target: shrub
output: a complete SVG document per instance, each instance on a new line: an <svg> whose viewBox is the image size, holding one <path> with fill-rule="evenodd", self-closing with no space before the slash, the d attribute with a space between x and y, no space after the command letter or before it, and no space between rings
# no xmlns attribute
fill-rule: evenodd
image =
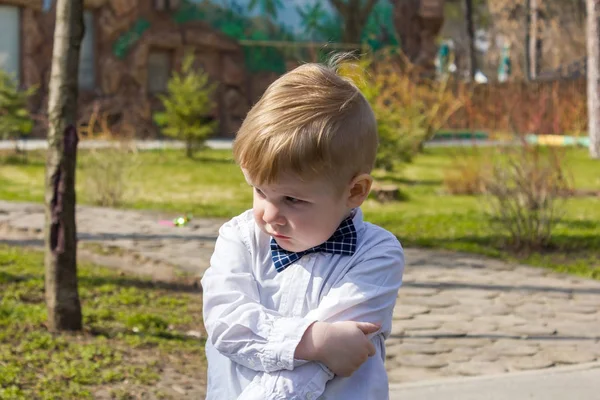
<svg viewBox="0 0 600 400"><path fill-rule="evenodd" d="M418 80L406 62L399 63L390 53L385 51L373 56L366 56L355 63L344 63L340 69L341 74L348 77L354 81L371 105L376 115L380 142L376 163L376 167L392 172L399 164L410 162L423 147L424 142L430 138L460 106L461 102L448 88L445 81L439 82Z"/></svg>
<svg viewBox="0 0 600 400"><path fill-rule="evenodd" d="M83 179L86 194L91 202L96 205L108 207L113 207L121 205L126 194L131 188L132 177L139 163L136 150L132 143L133 133L117 135L110 130L105 115L99 118L99 123L95 124L97 117L94 113L90 119L93 123L88 124L86 139L101 138L109 143L108 149L91 149L85 160ZM98 125L100 131L95 131Z"/></svg>
<svg viewBox="0 0 600 400"><path fill-rule="evenodd" d="M488 168L480 155L472 156L465 156L459 154L453 158L452 163L444 172L443 184L446 192L453 195L477 195L482 194L485 190L485 174Z"/></svg>
<svg viewBox="0 0 600 400"><path fill-rule="evenodd" d="M15 139L29 134L33 128L33 121L27 109L27 102L29 97L35 93L36 88L34 87L24 91L19 90L17 82L5 71L0 68L0 136L3 140L10 139Z"/></svg>
<svg viewBox="0 0 600 400"><path fill-rule="evenodd" d="M180 73L176 72L168 82L167 95L160 95L159 97L166 111L154 113L154 121L163 128L163 133L171 137L185 141L186 147L186 155L191 158L196 147L203 147L205 139L215 130L215 122L208 122L208 117L214 106L212 98L216 85L210 84L208 75L203 71L194 69L194 54L188 53L184 58L182 69Z"/></svg>
<svg viewBox="0 0 600 400"><path fill-rule="evenodd" d="M561 155L557 149L534 146L523 143L522 145L501 150L501 157L494 160L490 170L490 174L485 180L485 187L491 208L492 219L509 237L509 245L515 250L528 252L532 250L538 250L549 246L553 229L561 217L561 206L565 195L571 191L572 185L562 162Z"/></svg>

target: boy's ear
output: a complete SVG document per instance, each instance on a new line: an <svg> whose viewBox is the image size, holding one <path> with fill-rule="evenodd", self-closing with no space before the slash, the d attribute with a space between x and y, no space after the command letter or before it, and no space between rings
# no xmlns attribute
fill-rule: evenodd
<svg viewBox="0 0 600 400"><path fill-rule="evenodd" d="M347 201L347 206L350 208L355 208L360 206L366 199L370 191L372 185L373 179L369 174L364 173L357 176L351 181L350 185L349 193Z"/></svg>

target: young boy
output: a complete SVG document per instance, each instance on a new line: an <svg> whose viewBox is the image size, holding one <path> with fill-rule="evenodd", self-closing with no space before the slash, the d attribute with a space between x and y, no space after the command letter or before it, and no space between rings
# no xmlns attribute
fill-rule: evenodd
<svg viewBox="0 0 600 400"><path fill-rule="evenodd" d="M372 182L371 172L377 149L376 121L371 107L355 85L338 75L334 69L315 64L306 64L284 75L272 84L248 114L237 135L233 148L234 156L254 194L253 208L228 222L220 229L210 267L202 277L204 322L209 336L206 345L208 376L207 400L319 399L346 400L388 399L384 339L390 334L393 309L402 280L404 261L402 246L391 233L364 221L360 207L368 195Z"/></svg>

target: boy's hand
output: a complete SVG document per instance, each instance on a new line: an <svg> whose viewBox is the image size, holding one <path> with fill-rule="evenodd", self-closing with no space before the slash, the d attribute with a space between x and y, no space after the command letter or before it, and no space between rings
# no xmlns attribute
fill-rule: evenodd
<svg viewBox="0 0 600 400"><path fill-rule="evenodd" d="M367 335L378 331L381 327L372 323L347 321L333 323L315 322L306 332L296 352L296 357L310 360L314 360L322 362L337 375L344 377L350 376L371 356L376 354L375 348Z"/></svg>

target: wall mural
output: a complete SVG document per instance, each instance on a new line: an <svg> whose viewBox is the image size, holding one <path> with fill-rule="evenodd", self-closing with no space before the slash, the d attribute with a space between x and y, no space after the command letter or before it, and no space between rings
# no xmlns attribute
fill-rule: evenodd
<svg viewBox="0 0 600 400"><path fill-rule="evenodd" d="M387 0L183 0L178 10L173 13L173 18L178 24L194 20L206 21L212 26L242 43L245 49L246 65L249 71L270 71L282 73L286 70L286 60L320 60L327 56L336 46L323 47L321 44L313 48L302 44L307 42L356 45L354 47L368 46L375 51L385 46L397 46L398 42L393 23L393 5Z"/></svg>

